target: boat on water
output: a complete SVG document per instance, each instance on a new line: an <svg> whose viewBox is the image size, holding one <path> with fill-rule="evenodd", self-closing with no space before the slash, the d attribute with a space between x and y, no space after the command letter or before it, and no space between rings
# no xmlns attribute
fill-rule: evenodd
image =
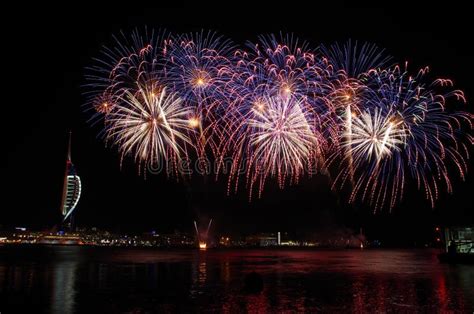
<svg viewBox="0 0 474 314"><path fill-rule="evenodd" d="M439 260L443 263L458 264L474 264L474 227L452 227L450 228L445 228L444 238L446 245L446 252L442 253L438 255Z"/></svg>

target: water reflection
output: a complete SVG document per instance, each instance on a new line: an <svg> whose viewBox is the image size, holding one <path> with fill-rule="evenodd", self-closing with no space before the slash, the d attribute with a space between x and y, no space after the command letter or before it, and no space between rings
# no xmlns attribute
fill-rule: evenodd
<svg viewBox="0 0 474 314"><path fill-rule="evenodd" d="M199 283L200 285L204 285L206 281L207 276L206 263L205 261L199 263Z"/></svg>
<svg viewBox="0 0 474 314"><path fill-rule="evenodd" d="M220 312L248 312L252 313L288 311L303 312L325 311L330 312L434 312L472 312L474 308L474 267L469 265L457 266L438 264L435 251L285 251L260 250L220 251L173 251L71 247L46 247L14 248L2 247L0 251L0 311L69 313L78 312L138 312L214 310ZM265 282L261 293L247 293L243 287L245 276L253 271L259 273Z"/></svg>
<svg viewBox="0 0 474 314"><path fill-rule="evenodd" d="M75 286L76 273L78 265L78 261L63 261L56 264L53 271L53 276L52 281L53 283L51 299L51 305L52 313L73 313L75 306L75 299L76 295Z"/></svg>

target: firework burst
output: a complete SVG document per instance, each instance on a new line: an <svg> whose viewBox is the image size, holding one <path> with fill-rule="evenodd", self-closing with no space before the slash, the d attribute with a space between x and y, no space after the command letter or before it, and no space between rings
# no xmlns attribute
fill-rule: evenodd
<svg viewBox="0 0 474 314"><path fill-rule="evenodd" d="M221 160L228 156L233 159L228 182L235 181L235 189L238 185L237 170L245 163L247 183L251 196L253 187L257 185L260 196L268 176L276 177L281 188L287 181L294 182L308 169L304 167L311 163L309 168L323 164L322 160L327 142L322 133L330 129L325 115L327 103L324 94L330 87L324 77L328 75L327 64L317 58L305 44L290 36L282 37L282 41L278 41L274 35L260 37L259 44L249 44L250 51L238 50L234 55L232 69L228 71L232 76L225 88L229 105L226 112L221 117L224 133L219 140L220 144L219 151ZM297 128L294 133L289 130L293 127Z"/></svg>
<svg viewBox="0 0 474 314"><path fill-rule="evenodd" d="M366 79L369 90L364 99L363 106L368 109L359 118L356 113L345 135L346 139L339 151L346 161L352 158L355 174L355 183L350 199L352 203L359 195L362 200L369 199L375 210L383 208L387 201L392 209L402 197L405 185L410 179L414 180L418 188L423 190L432 207L439 194L440 186L444 185L448 192L452 191L451 181L448 169L454 166L463 180L467 168L468 148L465 143L472 143L472 138L469 134L472 129L472 115L466 112L458 111L447 107L447 101L451 99L465 102L463 93L458 90L443 92L444 88L452 85L451 81L438 79L431 83L427 83L427 68L420 70L416 76L410 76L407 71L397 66L387 70L370 70ZM348 176L348 169L342 169L337 179L344 183Z"/></svg>
<svg viewBox="0 0 474 314"><path fill-rule="evenodd" d="M472 113L461 111L454 101L465 102L463 92L452 89L452 81L445 79L428 80L428 69L423 69L413 76L399 66L389 66L391 59L376 45L347 42L343 45L336 44L315 50L291 35L259 36L257 43L248 43L245 49L236 49L231 41L211 31L174 36L163 31L149 32L145 30L144 35L134 31L131 36L121 35L113 48L104 48L102 55L88 71L87 104L94 110L93 121L103 121L106 142L117 146L122 156L131 156L140 167L144 164L175 169L181 160L188 157L213 155L217 164L216 175L228 173L228 192L237 190L240 181L245 181L251 199L255 189L260 197L269 178L276 180L280 188L298 181L302 176L319 171L331 177L334 189L350 186L349 202L363 201L369 203L375 211L385 207L393 208L403 197L406 184L413 182L433 206L441 190L452 191L451 175L455 170L463 180L472 143ZM336 171L334 178L330 173Z"/></svg>
<svg viewBox="0 0 474 314"><path fill-rule="evenodd" d="M389 158L394 151L399 150L404 143L404 139L406 136L402 121L391 114L383 114L376 108L372 114L370 111L362 113L360 117L356 116L352 118L351 132L348 130L344 137L348 139L342 144L351 150L353 155L358 156L358 160L362 159L375 160L375 163L379 163L383 158Z"/></svg>
<svg viewBox="0 0 474 314"><path fill-rule="evenodd" d="M197 141L199 145L201 154L204 154L205 147L209 146L214 153L217 145L214 143L215 133L221 133L215 121L226 100L224 96L224 87L230 76L227 71L231 68L229 58L233 49L231 41L210 31L206 32L202 31L198 33L183 34L174 38L169 50L166 66L167 83L182 98L185 105L193 110L193 124L199 129Z"/></svg>
<svg viewBox="0 0 474 314"><path fill-rule="evenodd" d="M119 37L114 37L115 44L112 48L104 47L100 58L94 59L96 64L86 70L89 70L86 79L88 80L86 97L88 98L87 104L91 104L97 113L93 117L94 120L101 119L112 110L113 106L128 92L133 94L137 92L137 85L152 85L162 81L164 76L163 67L164 62L170 35L165 31L149 32L147 29L142 33L136 30L129 36L122 32Z"/></svg>
<svg viewBox="0 0 474 314"><path fill-rule="evenodd" d="M198 33L184 34L174 38L167 57L167 80L185 102L197 107L204 107L217 100L222 92L221 88L225 83L229 76L225 75L226 71L229 67L229 57L231 56L233 48L231 41L210 31L206 32L203 31Z"/></svg>
<svg viewBox="0 0 474 314"><path fill-rule="evenodd" d="M355 79L359 78L374 69L383 69L389 67L392 57L385 54L385 50L374 44L368 43L359 44L356 40L354 44L350 39L343 45L337 43L327 46L321 45L319 49L323 55L327 57L330 64L336 72L343 72L347 77Z"/></svg>
<svg viewBox="0 0 474 314"><path fill-rule="evenodd" d="M158 91L157 87L138 86L138 91L136 95L127 90L118 103L108 115L106 120L107 130L107 140L117 145L122 156L131 155L138 164L145 164L156 167L168 166L168 162L176 162L186 156L189 148L193 146L189 135L195 130L189 119L192 113L188 108L183 106L182 101L175 93L168 94L165 87Z"/></svg>
<svg viewBox="0 0 474 314"><path fill-rule="evenodd" d="M239 172L243 162L249 190L249 196L252 196L253 186L257 186L259 197L262 193L267 177L276 177L279 185L282 189L286 181L297 182L301 174L310 167L318 149L318 140L310 123L310 118L302 103L292 97L265 97L255 104L244 118L240 120L240 125L230 142L240 146L232 150L232 165L229 178L229 185L235 180L235 188L237 188Z"/></svg>
<svg viewBox="0 0 474 314"><path fill-rule="evenodd" d="M377 209L384 204L387 194L391 194L393 203L399 196L402 189L399 185L403 183L403 173L399 173L403 166L399 155L406 145L407 132L402 121L392 112L384 112L378 108L363 112L359 115L353 115L345 133L339 150L343 158L343 166L334 182L344 182L350 178L352 191L349 201L353 203L359 194L362 200L368 200Z"/></svg>

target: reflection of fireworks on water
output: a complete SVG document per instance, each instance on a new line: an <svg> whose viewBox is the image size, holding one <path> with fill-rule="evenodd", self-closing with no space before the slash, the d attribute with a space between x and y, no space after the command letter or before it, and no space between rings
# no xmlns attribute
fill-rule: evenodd
<svg viewBox="0 0 474 314"><path fill-rule="evenodd" d="M472 145L472 115L447 104L452 99L465 101L462 91L446 92L440 88L452 86L452 81L439 79L427 85L425 69L412 77L398 66L386 68L391 59L375 45L348 42L344 45L323 46L315 52L291 35L261 36L256 44L248 44L246 49L235 49L230 41L211 32L204 32L174 36L162 31L148 32L142 35L137 32L117 38L115 47L104 49L101 58L88 70L87 103L94 109L93 122L103 121L106 141L117 146L122 156L131 155L140 167L144 162L154 166L174 166L194 150L199 157L211 155L216 159L218 175L229 170L228 188L236 190L243 177L251 196L255 188L260 196L268 179L273 177L281 188L307 174L307 169L322 171L337 170L333 186L342 188L349 180L351 187L350 202L367 201L377 210L387 205L391 208L402 198L405 184L413 180L433 206L442 186L450 193L452 189L450 174L454 167L463 179L467 168L466 160ZM232 160L229 168L225 164L229 156Z"/></svg>

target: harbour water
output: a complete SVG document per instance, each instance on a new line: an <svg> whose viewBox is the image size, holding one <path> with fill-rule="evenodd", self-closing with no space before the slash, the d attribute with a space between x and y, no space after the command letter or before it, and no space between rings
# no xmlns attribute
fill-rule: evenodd
<svg viewBox="0 0 474 314"><path fill-rule="evenodd" d="M226 313L305 312L431 312L463 312L472 313L474 309L474 265L447 265L438 263L436 250L280 250L273 249L197 250L169 250L68 246L0 247L0 312L59 313L106 313L129 312L135 313L166 312L222 312ZM263 289L258 292L249 292L245 286L245 277L255 271L263 281Z"/></svg>

